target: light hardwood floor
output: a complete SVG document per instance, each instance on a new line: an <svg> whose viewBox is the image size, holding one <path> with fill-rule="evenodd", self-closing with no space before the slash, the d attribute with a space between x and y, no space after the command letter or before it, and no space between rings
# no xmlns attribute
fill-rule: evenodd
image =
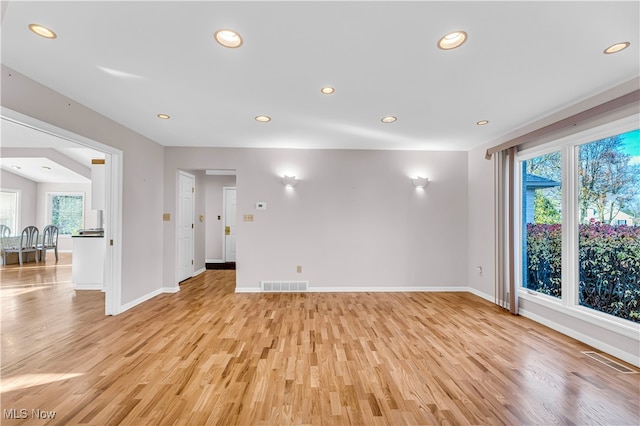
<svg viewBox="0 0 640 426"><path fill-rule="evenodd" d="M69 255L63 255L57 267L51 256L45 266L32 264L0 268L2 312L2 425L80 425L323 424L402 425L435 424L638 425L640 421L640 374L622 374L580 353L591 348L522 317L515 317L473 295L462 293L368 293L234 294L235 271L208 271L183 283L179 293L161 295L116 317L104 316L104 298L102 292L75 292L70 281ZM56 413L52 420L35 419L33 409ZM7 419L25 414L27 419Z"/></svg>

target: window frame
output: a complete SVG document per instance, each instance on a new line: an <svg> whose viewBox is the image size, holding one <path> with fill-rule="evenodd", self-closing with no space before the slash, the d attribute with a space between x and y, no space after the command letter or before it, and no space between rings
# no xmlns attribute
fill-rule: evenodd
<svg viewBox="0 0 640 426"><path fill-rule="evenodd" d="M562 168L562 261L562 297L558 298L534 291L523 287L522 266L523 249L522 244L523 220L517 220L514 245L515 253L515 276L519 298L530 301L581 320L633 338L637 338L640 324L583 306L579 304L579 265L578 260L579 238L579 199L578 158L580 146L605 138L625 133L637 129L640 118L640 114L603 124L599 126L554 140L547 143L517 152L515 159L515 184L522 188L522 162L552 152L560 151ZM522 191L516 191L514 213L518 218L522 218Z"/></svg>
<svg viewBox="0 0 640 426"><path fill-rule="evenodd" d="M12 235L18 235L21 230L21 208L22 190L18 189L6 188L0 188L0 192L12 193L16 194L16 199L15 222L15 227L11 229Z"/></svg>
<svg viewBox="0 0 640 426"><path fill-rule="evenodd" d="M54 196L82 196L82 224L81 229L85 228L86 210L86 196L85 192L61 191L52 191L50 192L46 192L47 207L46 208L46 218L47 224L53 224L52 215L53 211L52 204ZM69 237L73 234L66 234L60 233L59 236L62 237Z"/></svg>

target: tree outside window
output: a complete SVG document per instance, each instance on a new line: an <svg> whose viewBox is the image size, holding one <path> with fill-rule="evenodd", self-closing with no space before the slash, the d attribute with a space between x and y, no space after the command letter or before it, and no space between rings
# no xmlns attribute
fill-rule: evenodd
<svg viewBox="0 0 640 426"><path fill-rule="evenodd" d="M76 233L84 227L84 194L49 194L50 206L50 223L58 227L60 235L70 235Z"/></svg>

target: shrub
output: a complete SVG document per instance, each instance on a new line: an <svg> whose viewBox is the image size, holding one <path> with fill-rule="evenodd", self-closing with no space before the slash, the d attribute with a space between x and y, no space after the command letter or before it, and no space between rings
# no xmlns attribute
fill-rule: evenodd
<svg viewBox="0 0 640 426"><path fill-rule="evenodd" d="M526 287L533 290L556 297L561 297L561 225L557 224L527 224L527 240L526 254L527 274Z"/></svg>
<svg viewBox="0 0 640 426"><path fill-rule="evenodd" d="M622 225L616 226L597 223L579 226L579 303L584 306L622 318L640 323L640 227ZM560 225L527 224L527 251L526 255L527 267L527 288L557 297L561 297L561 230Z"/></svg>

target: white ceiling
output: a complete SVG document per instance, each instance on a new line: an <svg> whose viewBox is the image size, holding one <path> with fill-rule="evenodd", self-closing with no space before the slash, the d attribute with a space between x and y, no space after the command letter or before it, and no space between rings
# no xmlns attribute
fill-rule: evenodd
<svg viewBox="0 0 640 426"><path fill-rule="evenodd" d="M543 117L640 75L639 38L639 1L544 2L424 1L400 2L272 2L156 1L54 2L9 1L2 23L2 63L165 146L272 147L442 150L468 150L498 138ZM242 35L245 43L238 49L224 49L213 40L215 30L231 27ZM440 37L456 29L468 32L469 40L457 50L443 51L435 46ZM27 27L31 22L49 26L59 38L50 41L32 34ZM631 41L631 47L615 55L603 55L604 48L621 41ZM386 125L379 120L388 114L399 117L396 123ZM319 90L327 84L336 88L334 95L322 95ZM273 117L270 123L257 123L253 117L263 114ZM171 114L171 120L158 120L157 113ZM490 120L487 126L476 126L477 120Z"/></svg>
<svg viewBox="0 0 640 426"><path fill-rule="evenodd" d="M2 155L0 157L0 168L35 182L42 183L90 183L89 179L51 158L46 157L47 150L52 149L85 168L89 168L93 159L104 159L106 154L50 134L3 118L0 123Z"/></svg>

